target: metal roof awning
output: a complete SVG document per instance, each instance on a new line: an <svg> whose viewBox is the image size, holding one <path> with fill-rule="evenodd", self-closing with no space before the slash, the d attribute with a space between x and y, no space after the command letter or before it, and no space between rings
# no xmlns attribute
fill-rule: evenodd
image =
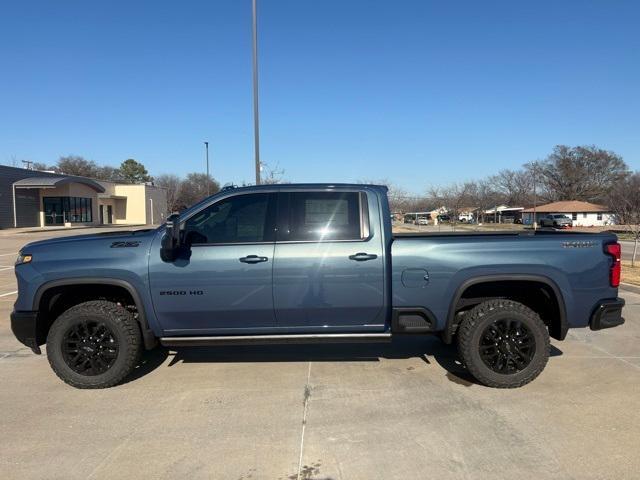
<svg viewBox="0 0 640 480"><path fill-rule="evenodd" d="M91 188L97 192L101 193L105 192L105 188L97 182L93 180L84 177L64 176L56 177L53 176L49 177L30 177L19 180L13 183L14 188L56 188L56 187L71 183L76 183L83 184Z"/></svg>

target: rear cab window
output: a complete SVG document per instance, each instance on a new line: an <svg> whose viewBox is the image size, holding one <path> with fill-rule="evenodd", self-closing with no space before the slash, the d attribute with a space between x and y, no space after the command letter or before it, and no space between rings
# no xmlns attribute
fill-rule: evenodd
<svg viewBox="0 0 640 480"><path fill-rule="evenodd" d="M366 203L367 198L365 192L283 192L281 195L279 220L282 226L278 229L278 241L302 241L311 242L334 241L363 241L369 237L369 222L368 209Z"/></svg>

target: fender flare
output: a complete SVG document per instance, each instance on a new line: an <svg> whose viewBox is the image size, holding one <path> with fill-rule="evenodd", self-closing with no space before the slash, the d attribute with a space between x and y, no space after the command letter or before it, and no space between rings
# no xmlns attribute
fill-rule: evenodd
<svg viewBox="0 0 640 480"><path fill-rule="evenodd" d="M563 341L568 331L568 327L565 302L560 289L554 281L548 277L542 275L526 274L518 274L502 275L498 274L496 275L486 275L473 277L462 282L456 290L449 308L445 328L442 333L442 340L449 345L452 342L454 321L455 317L455 309L464 292L470 287L474 285L499 281L529 281L541 283L549 287L555 295L558 304L560 316L559 321L559 328L555 329L550 327L550 333L552 337Z"/></svg>
<svg viewBox="0 0 640 480"><path fill-rule="evenodd" d="M142 299L136 288L129 282L125 280L115 278L95 277L75 277L63 279L54 280L44 283L38 288L34 297L33 306L33 311L38 311L41 299L45 292L53 288L61 286L97 284L116 286L126 289L133 299L138 313L138 322L140 326L145 348L149 350L153 348L157 343L157 338L149 326L148 320Z"/></svg>

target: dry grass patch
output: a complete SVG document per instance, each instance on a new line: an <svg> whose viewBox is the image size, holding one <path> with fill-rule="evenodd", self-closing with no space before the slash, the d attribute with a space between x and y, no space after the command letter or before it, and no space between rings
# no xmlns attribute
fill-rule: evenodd
<svg viewBox="0 0 640 480"><path fill-rule="evenodd" d="M622 260L622 282L636 285L640 285L640 260L636 261L635 267L631 267L631 261L627 260Z"/></svg>

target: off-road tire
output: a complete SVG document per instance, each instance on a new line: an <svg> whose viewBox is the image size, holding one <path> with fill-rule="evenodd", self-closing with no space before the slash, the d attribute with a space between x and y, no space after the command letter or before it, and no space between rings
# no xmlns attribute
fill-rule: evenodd
<svg viewBox="0 0 640 480"><path fill-rule="evenodd" d="M58 377L71 386L82 389L94 389L111 387L123 381L134 369L138 363L142 352L142 341L140 329L132 313L119 304L110 301L96 300L82 303L74 306L62 313L54 322L50 329L47 339L47 355L51 367ZM73 370L66 361L63 352L63 343L66 335L70 328L87 321L103 323L111 332L118 345L117 354L113 363L104 373L92 375L84 375Z"/></svg>
<svg viewBox="0 0 640 480"><path fill-rule="evenodd" d="M459 355L466 368L480 383L490 387L499 388L515 388L520 387L534 380L544 369L548 360L550 348L550 342L548 330L538 314L523 304L510 300L497 299L484 302L475 307L465 315L457 333ZM529 364L521 370L510 374L497 373L484 363L480 353L480 342L485 331L492 323L508 318L520 322L530 331L535 343L535 352Z"/></svg>

